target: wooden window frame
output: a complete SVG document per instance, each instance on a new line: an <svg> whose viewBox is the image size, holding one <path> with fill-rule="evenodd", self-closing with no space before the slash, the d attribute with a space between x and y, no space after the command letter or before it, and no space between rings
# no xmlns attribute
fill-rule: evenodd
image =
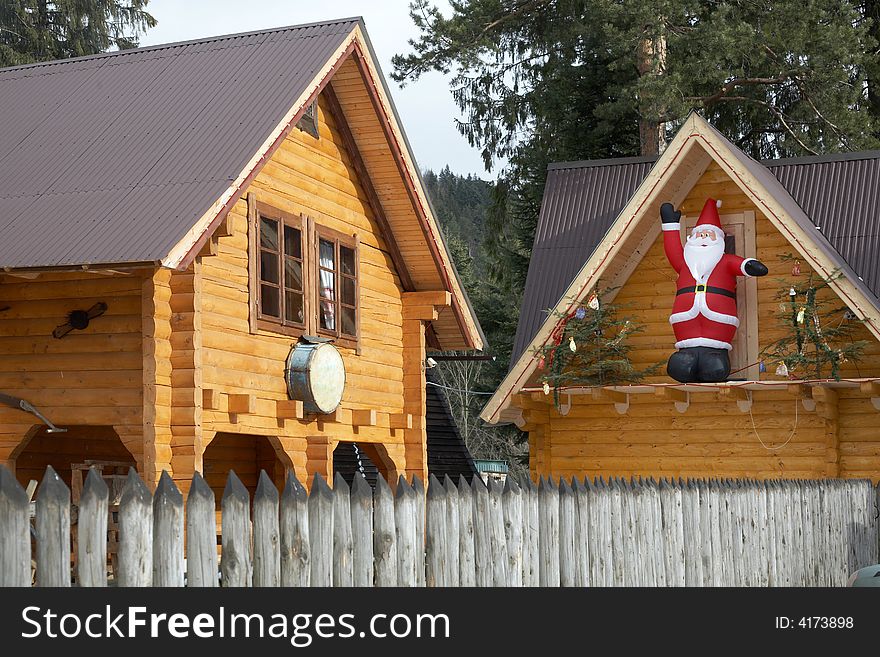
<svg viewBox="0 0 880 657"><path fill-rule="evenodd" d="M315 274L313 282L315 335L332 338L337 345L359 349L360 332L360 282L361 274L359 256L359 240L357 235L350 235L319 225L315 225L313 233L314 237L313 247L314 266L310 268ZM336 266L334 271L336 295L335 303L336 329L331 331L320 327L321 298L320 293L320 243L322 239L334 243L334 254ZM342 283L343 276L340 253L340 246L346 247L354 251L355 267L354 285L355 289L355 335L342 334Z"/></svg>
<svg viewBox="0 0 880 657"><path fill-rule="evenodd" d="M251 222L253 238L250 251L251 261L249 268L252 327L254 333L260 329L295 337L301 336L309 331L310 307L310 275L311 265L309 261L308 224L305 217L289 213L257 200L254 208ZM262 280L260 276L261 244L260 235L262 217L279 222L279 250L278 254L279 266L279 304L281 317L265 314L262 309L261 292ZM284 226L289 226L300 231L301 238L303 299L303 322L294 322L285 318L285 309Z"/></svg>

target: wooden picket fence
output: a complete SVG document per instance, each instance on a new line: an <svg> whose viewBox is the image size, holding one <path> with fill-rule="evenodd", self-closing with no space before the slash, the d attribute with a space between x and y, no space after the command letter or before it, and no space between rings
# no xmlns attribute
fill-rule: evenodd
<svg viewBox="0 0 880 657"><path fill-rule="evenodd" d="M291 473L281 494L263 472L253 499L234 472L230 472L221 502L222 550L218 559L214 493L197 472L186 501L168 475L164 473L153 495L133 469L125 482L118 509L118 553L110 583L120 586L623 586L843 586L852 570L878 562L878 491L866 480L757 481L747 480L541 480L539 484L508 478L505 484L430 479L426 493L419 479L397 481L395 492L380 478L374 491L360 474L350 487L338 476L332 489L317 475L308 493ZM108 490L94 470L86 478L79 504L75 554L71 555L70 490L50 467L37 491L33 527L27 495L8 469L0 466L0 586L30 586L34 579L39 586L104 586L108 584L107 536Z"/></svg>

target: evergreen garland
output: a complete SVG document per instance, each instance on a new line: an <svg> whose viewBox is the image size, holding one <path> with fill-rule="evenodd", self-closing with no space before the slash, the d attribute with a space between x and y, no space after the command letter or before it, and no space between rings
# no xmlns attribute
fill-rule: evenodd
<svg viewBox="0 0 880 657"><path fill-rule="evenodd" d="M644 331L644 326L630 317L619 316L620 306L600 301L611 290L595 288L586 301L569 314L551 311L559 321L548 344L537 350L535 355L539 358L539 368L546 395L552 388L554 404L559 409L559 391L563 388L573 386L593 387L637 383L645 377L655 373L660 363L640 371L634 368L629 356L631 347L628 343L629 336Z"/></svg>
<svg viewBox="0 0 880 657"><path fill-rule="evenodd" d="M824 371L830 368L829 377L840 381L840 366L848 360L857 361L870 343L863 340L853 342L853 337L860 322L838 299L834 293L822 294L826 290L830 290L830 283L841 276L836 269L827 280L811 271L802 282L793 279L800 276L800 264L792 254L781 256L782 261L794 261L791 281L779 280L783 287L777 293L776 298L780 301L777 316L781 327L786 331L785 335L768 346L761 352L761 356L778 365L777 374L794 378L825 378Z"/></svg>

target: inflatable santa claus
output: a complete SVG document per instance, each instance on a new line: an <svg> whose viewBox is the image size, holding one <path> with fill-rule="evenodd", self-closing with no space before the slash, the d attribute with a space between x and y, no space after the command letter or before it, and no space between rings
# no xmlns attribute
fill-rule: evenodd
<svg viewBox="0 0 880 657"><path fill-rule="evenodd" d="M667 373L678 382L718 382L727 380L730 373L729 353L739 323L736 304L736 277L741 276L765 276L768 272L767 267L755 259L725 253L725 233L721 227L718 209L720 202L710 198L706 201L696 225L683 246L679 235L681 211L675 211L671 204L665 202L660 209L665 250L668 260L678 274L673 312L669 319L674 331L676 352L668 360Z"/></svg>

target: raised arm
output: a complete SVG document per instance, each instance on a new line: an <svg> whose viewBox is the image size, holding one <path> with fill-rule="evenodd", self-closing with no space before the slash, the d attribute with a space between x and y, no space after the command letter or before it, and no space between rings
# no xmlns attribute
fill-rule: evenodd
<svg viewBox="0 0 880 657"><path fill-rule="evenodd" d="M736 276L758 277L766 275L769 269L761 262L754 258L744 258L729 253L726 257L729 268L730 274Z"/></svg>
<svg viewBox="0 0 880 657"><path fill-rule="evenodd" d="M680 224L681 212L674 210L673 206L669 203L663 203L660 209L665 253L673 269L678 273L684 265L684 254L680 234Z"/></svg>

